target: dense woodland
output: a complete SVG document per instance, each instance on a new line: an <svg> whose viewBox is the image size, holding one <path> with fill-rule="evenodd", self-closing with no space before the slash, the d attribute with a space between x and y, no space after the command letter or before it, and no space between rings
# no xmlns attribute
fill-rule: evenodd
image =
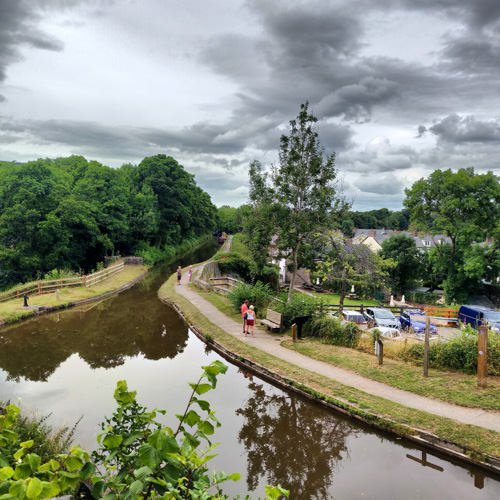
<svg viewBox="0 0 500 500"><path fill-rule="evenodd" d="M162 155L145 158L138 166L127 164L116 170L80 156L32 161L25 164L0 162L0 287L31 280L55 269L87 272L92 269L108 255L114 254L143 256L148 264L172 254L181 242L211 233L216 225L217 211L208 194L196 185L194 176L185 171L173 158Z"/></svg>

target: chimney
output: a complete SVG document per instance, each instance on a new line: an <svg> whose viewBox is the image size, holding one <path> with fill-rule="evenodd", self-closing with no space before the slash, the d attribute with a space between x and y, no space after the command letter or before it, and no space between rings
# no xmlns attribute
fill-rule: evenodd
<svg viewBox="0 0 500 500"><path fill-rule="evenodd" d="M376 230L369 230L368 232L368 236L371 237L375 237L376 235Z"/></svg>
<svg viewBox="0 0 500 500"><path fill-rule="evenodd" d="M413 233L412 233L414 237L418 237L419 236L419 232L417 231L413 231Z"/></svg>

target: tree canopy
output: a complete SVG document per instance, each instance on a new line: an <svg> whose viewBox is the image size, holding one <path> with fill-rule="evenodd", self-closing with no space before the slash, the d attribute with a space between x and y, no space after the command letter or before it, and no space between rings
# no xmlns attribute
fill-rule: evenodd
<svg viewBox="0 0 500 500"><path fill-rule="evenodd" d="M138 166L126 165L116 170L79 156L32 161L25 164L0 163L0 287L33 279L55 269L90 270L107 255L114 253L143 255L149 261L159 258L186 238L193 238L214 231L217 210L206 193L197 186L192 175L187 172L171 157L159 155L144 159Z"/></svg>
<svg viewBox="0 0 500 500"><path fill-rule="evenodd" d="M409 189L405 189L406 197L404 204L410 211L412 223L419 229L427 230L435 234L443 233L450 238L451 243L441 242L431 252L429 257L434 269L445 273L443 284L447 302L462 302L467 299L468 294L478 289L480 280L487 276L498 276L500 223L500 187L499 178L491 172L484 174L476 174L473 168L463 168L456 172L437 170L426 179L420 179ZM487 237L495 238L491 245L482 245Z"/></svg>
<svg viewBox="0 0 500 500"><path fill-rule="evenodd" d="M336 186L337 172L335 165L335 153L325 156L320 144L318 134L312 127L318 119L309 113L308 102L302 105L298 118L290 121L290 130L288 135L282 135L280 140L279 163L271 166L270 174L264 171L259 161L253 161L250 170L250 198L254 212L258 214L263 222L258 233L260 238L264 237L268 245L273 232L278 236L278 246L283 253L291 257L293 269L290 287L289 301L294 286L298 263L300 245L312 238L316 232L324 228L332 227L335 222L332 214L346 208Z"/></svg>

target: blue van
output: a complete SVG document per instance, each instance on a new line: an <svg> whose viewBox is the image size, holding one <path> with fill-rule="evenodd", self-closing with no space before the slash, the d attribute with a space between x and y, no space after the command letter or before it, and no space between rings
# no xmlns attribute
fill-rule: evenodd
<svg viewBox="0 0 500 500"><path fill-rule="evenodd" d="M462 305L459 310L458 314L458 318L461 323L470 325L474 328L476 328L484 323L488 325L490 329L498 333L500 332L500 311L482 306L466 305Z"/></svg>

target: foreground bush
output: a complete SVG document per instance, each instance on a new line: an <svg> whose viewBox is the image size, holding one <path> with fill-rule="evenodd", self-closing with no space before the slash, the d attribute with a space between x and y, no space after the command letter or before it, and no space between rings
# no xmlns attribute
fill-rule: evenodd
<svg viewBox="0 0 500 500"><path fill-rule="evenodd" d="M191 383L192 393L185 411L177 416L179 424L176 430L164 426L155 420L157 414L165 414L163 410L148 410L137 403L135 392L129 391L125 381L118 382L114 396L118 406L117 411L101 425L103 431L98 437L100 448L92 454L92 462L88 453L78 446L71 448L70 453L56 455L43 464L40 455L31 452L34 440L19 442L19 435L13 430L20 410L13 405L9 405L0 417L0 499L5 500L44 499L74 492L82 480L93 485L92 494L94 498L138 500L151 498L220 500L226 498L221 489L221 484L229 480L237 481L241 475L218 472L208 474L207 463L215 456L212 452L216 445L210 443L209 438L220 425L208 402L197 397L216 387L217 376L228 368L217 360L206 367L197 383ZM279 486L275 487L266 486L266 499L277 499L290 493ZM200 444L205 440L209 445L202 450ZM96 474L96 465L102 468L104 472Z"/></svg>
<svg viewBox="0 0 500 500"><path fill-rule="evenodd" d="M242 284L237 287L230 293L228 297L234 308L239 311L241 306L245 300L249 300L249 305L254 305L257 314L265 316L266 310L273 299L274 293L270 286L259 281L254 285Z"/></svg>
<svg viewBox="0 0 500 500"><path fill-rule="evenodd" d="M342 324L337 318L318 317L320 318L313 318L305 323L304 329L303 331L305 335L318 338L326 343L346 347L355 347L358 345L361 333L359 327L353 323L349 323Z"/></svg>
<svg viewBox="0 0 500 500"><path fill-rule="evenodd" d="M294 293L290 302L282 301L274 301L272 308L283 315L283 323L285 327L289 327L293 324L293 319L299 316L316 316L320 310L322 304L321 300L309 295L301 293Z"/></svg>
<svg viewBox="0 0 500 500"><path fill-rule="evenodd" d="M477 372L478 343L478 333L467 324L460 336L455 337L446 342L432 343L429 348L429 366L433 368L442 369L450 369L464 372L468 374ZM488 339L487 362L488 375L500 375L500 336L490 332ZM401 350L397 351L397 355L401 359L423 365L424 347L423 343L406 343Z"/></svg>

